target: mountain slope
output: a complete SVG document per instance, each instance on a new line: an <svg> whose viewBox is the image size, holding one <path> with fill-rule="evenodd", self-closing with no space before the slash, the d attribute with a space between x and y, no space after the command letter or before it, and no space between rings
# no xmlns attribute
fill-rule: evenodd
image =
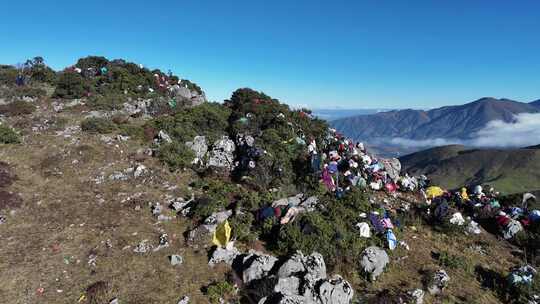
<svg viewBox="0 0 540 304"><path fill-rule="evenodd" d="M427 174L435 184L450 188L456 188L462 185L471 185L488 183L503 192L512 193L528 191L540 189L540 150L536 149L469 149L463 146L454 145L434 148L411 154L400 158L404 169L411 174Z"/></svg>
<svg viewBox="0 0 540 304"><path fill-rule="evenodd" d="M515 114L524 113L535 113L540 112L540 108L534 105L506 99L483 98L464 105L443 107L427 111L407 109L341 119L331 122L332 126L344 134L359 140L379 140L385 138L393 138L398 137L412 139L452 138L467 139L475 132L483 128L491 120L501 120L505 122L512 122Z"/></svg>
<svg viewBox="0 0 540 304"><path fill-rule="evenodd" d="M532 105L536 107L540 108L540 99L537 100L530 103L530 105Z"/></svg>

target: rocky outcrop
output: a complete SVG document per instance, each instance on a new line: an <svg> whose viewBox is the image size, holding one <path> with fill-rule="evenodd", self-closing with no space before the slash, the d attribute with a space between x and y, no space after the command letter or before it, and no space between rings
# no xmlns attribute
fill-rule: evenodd
<svg viewBox="0 0 540 304"><path fill-rule="evenodd" d="M281 262L276 257L252 250L247 254L239 254L234 248L224 249L217 248L213 253L209 264L213 265L220 260L232 265L241 278L247 289L255 292L249 294L257 294L259 298L253 299L260 304L289 303L326 304L346 304L351 302L354 294L352 287L345 279L338 275L327 277L326 266L322 255L315 252L305 257L300 251Z"/></svg>
<svg viewBox="0 0 540 304"><path fill-rule="evenodd" d="M200 93L194 90L190 90L187 86L177 85L173 85L170 89L172 95L180 105L190 107L201 105L203 103L207 102L206 95L205 97L204 91Z"/></svg>
<svg viewBox="0 0 540 304"><path fill-rule="evenodd" d="M361 267L364 272L369 275L372 281L376 280L377 277L383 273L384 269L389 262L389 258L387 254L384 250L380 248L375 246L367 247L362 254L362 258L360 264Z"/></svg>

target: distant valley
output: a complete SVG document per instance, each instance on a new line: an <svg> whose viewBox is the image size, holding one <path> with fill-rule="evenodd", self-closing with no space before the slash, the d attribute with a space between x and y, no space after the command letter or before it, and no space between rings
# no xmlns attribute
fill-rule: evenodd
<svg viewBox="0 0 540 304"><path fill-rule="evenodd" d="M537 133L512 134L540 126L540 100L527 103L506 99L499 99L487 97L463 105L442 107L430 110L415 110L411 109L397 110L347 117L333 120L329 123L339 131L352 138L370 143L372 151L381 155L392 156L399 156L427 148L452 144L460 144L477 147L516 147L540 144L540 136L536 137ZM508 128L515 124L521 124L519 128Z"/></svg>

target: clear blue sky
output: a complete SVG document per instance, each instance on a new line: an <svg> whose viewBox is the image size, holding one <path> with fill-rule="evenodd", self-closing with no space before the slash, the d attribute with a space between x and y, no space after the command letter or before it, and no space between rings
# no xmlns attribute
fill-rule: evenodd
<svg viewBox="0 0 540 304"><path fill-rule="evenodd" d="M429 107L464 103L484 96L505 97L528 102L540 98L540 0L507 1L497 0L410 1L358 0L343 1L293 0L208 1L204 0L180 1L74 1L27 1L3 1L0 11L0 62L12 64L37 55L42 55L53 68L59 69L74 63L77 58L89 55L101 55L111 58L124 58L152 68L168 69L201 85L211 100L222 101L238 87L249 87L260 90L287 103L317 108L324 107L360 108L367 107Z"/></svg>

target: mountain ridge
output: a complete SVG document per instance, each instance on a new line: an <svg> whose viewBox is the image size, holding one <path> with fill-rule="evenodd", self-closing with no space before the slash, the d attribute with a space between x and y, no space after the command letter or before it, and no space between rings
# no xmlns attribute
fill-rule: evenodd
<svg viewBox="0 0 540 304"><path fill-rule="evenodd" d="M477 149L459 145L449 145L428 149L407 155L400 158L404 170L410 174L416 175L423 174L427 175L432 179L433 183L448 188L457 188L465 185L488 184L507 193L517 193L540 188L540 145L531 147L511 149Z"/></svg>
<svg viewBox="0 0 540 304"><path fill-rule="evenodd" d="M369 141L374 139L379 140L386 138L402 138L418 140L437 138L451 138L466 139L484 127L489 121L500 120L508 123L514 121L515 114L528 113L540 113L540 101L525 103L503 98L484 97L466 104L454 106L446 106L429 110L421 110L405 109L340 119L330 122L331 125L339 131L355 139Z"/></svg>

